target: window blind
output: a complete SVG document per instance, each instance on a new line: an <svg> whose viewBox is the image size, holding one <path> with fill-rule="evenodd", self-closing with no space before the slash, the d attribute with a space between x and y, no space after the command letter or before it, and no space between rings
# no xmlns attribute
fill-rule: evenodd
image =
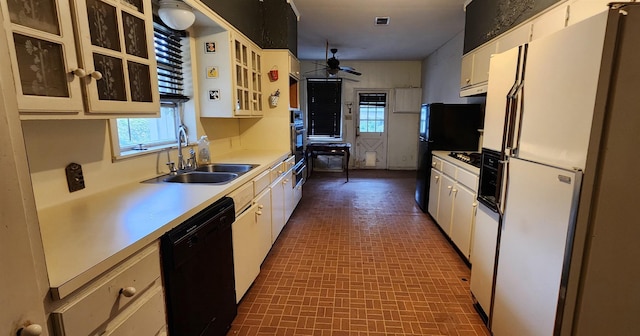
<svg viewBox="0 0 640 336"><path fill-rule="evenodd" d="M154 43L156 56L160 97L161 101L166 103L171 102L175 103L189 100L189 97L185 96L183 90L184 79L183 78L183 63L181 37L183 33L171 29L154 20Z"/></svg>

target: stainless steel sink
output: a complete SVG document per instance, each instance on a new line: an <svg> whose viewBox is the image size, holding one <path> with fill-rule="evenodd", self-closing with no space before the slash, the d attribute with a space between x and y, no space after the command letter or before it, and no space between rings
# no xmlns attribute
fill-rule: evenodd
<svg viewBox="0 0 640 336"><path fill-rule="evenodd" d="M192 183L224 184L229 182L233 180L239 176L238 174L229 172L213 172L191 171L168 177L163 180L165 182Z"/></svg>
<svg viewBox="0 0 640 336"><path fill-rule="evenodd" d="M204 172L226 172L235 173L239 175L243 174L257 167L259 165L249 164L236 164L218 163L214 163L203 166L198 167L195 171Z"/></svg>

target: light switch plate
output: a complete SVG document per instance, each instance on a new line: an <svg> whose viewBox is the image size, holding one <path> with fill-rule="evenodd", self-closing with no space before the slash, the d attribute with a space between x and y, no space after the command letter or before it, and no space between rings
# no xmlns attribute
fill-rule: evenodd
<svg viewBox="0 0 640 336"><path fill-rule="evenodd" d="M81 165L74 163L70 163L65 169L69 191L70 192L74 192L85 188L84 178Z"/></svg>

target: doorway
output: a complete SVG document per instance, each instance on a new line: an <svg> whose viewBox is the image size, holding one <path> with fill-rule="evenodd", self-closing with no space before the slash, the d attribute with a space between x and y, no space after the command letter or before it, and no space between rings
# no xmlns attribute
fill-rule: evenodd
<svg viewBox="0 0 640 336"><path fill-rule="evenodd" d="M356 99L357 103L356 110L357 116L356 129L355 164L356 168L365 169L387 169L387 149L388 141L387 137L388 123L388 100L389 94L388 90L356 90Z"/></svg>

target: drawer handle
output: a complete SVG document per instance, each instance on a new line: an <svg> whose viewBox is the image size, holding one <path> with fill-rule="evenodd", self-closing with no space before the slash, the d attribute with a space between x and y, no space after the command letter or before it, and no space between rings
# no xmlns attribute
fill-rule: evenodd
<svg viewBox="0 0 640 336"><path fill-rule="evenodd" d="M42 327L38 324L31 324L27 326L18 330L17 333L18 336L37 336L41 335L42 331Z"/></svg>
<svg viewBox="0 0 640 336"><path fill-rule="evenodd" d="M121 289L120 290L120 294L121 294L126 297L133 297L136 293L136 288L134 287L126 287Z"/></svg>

